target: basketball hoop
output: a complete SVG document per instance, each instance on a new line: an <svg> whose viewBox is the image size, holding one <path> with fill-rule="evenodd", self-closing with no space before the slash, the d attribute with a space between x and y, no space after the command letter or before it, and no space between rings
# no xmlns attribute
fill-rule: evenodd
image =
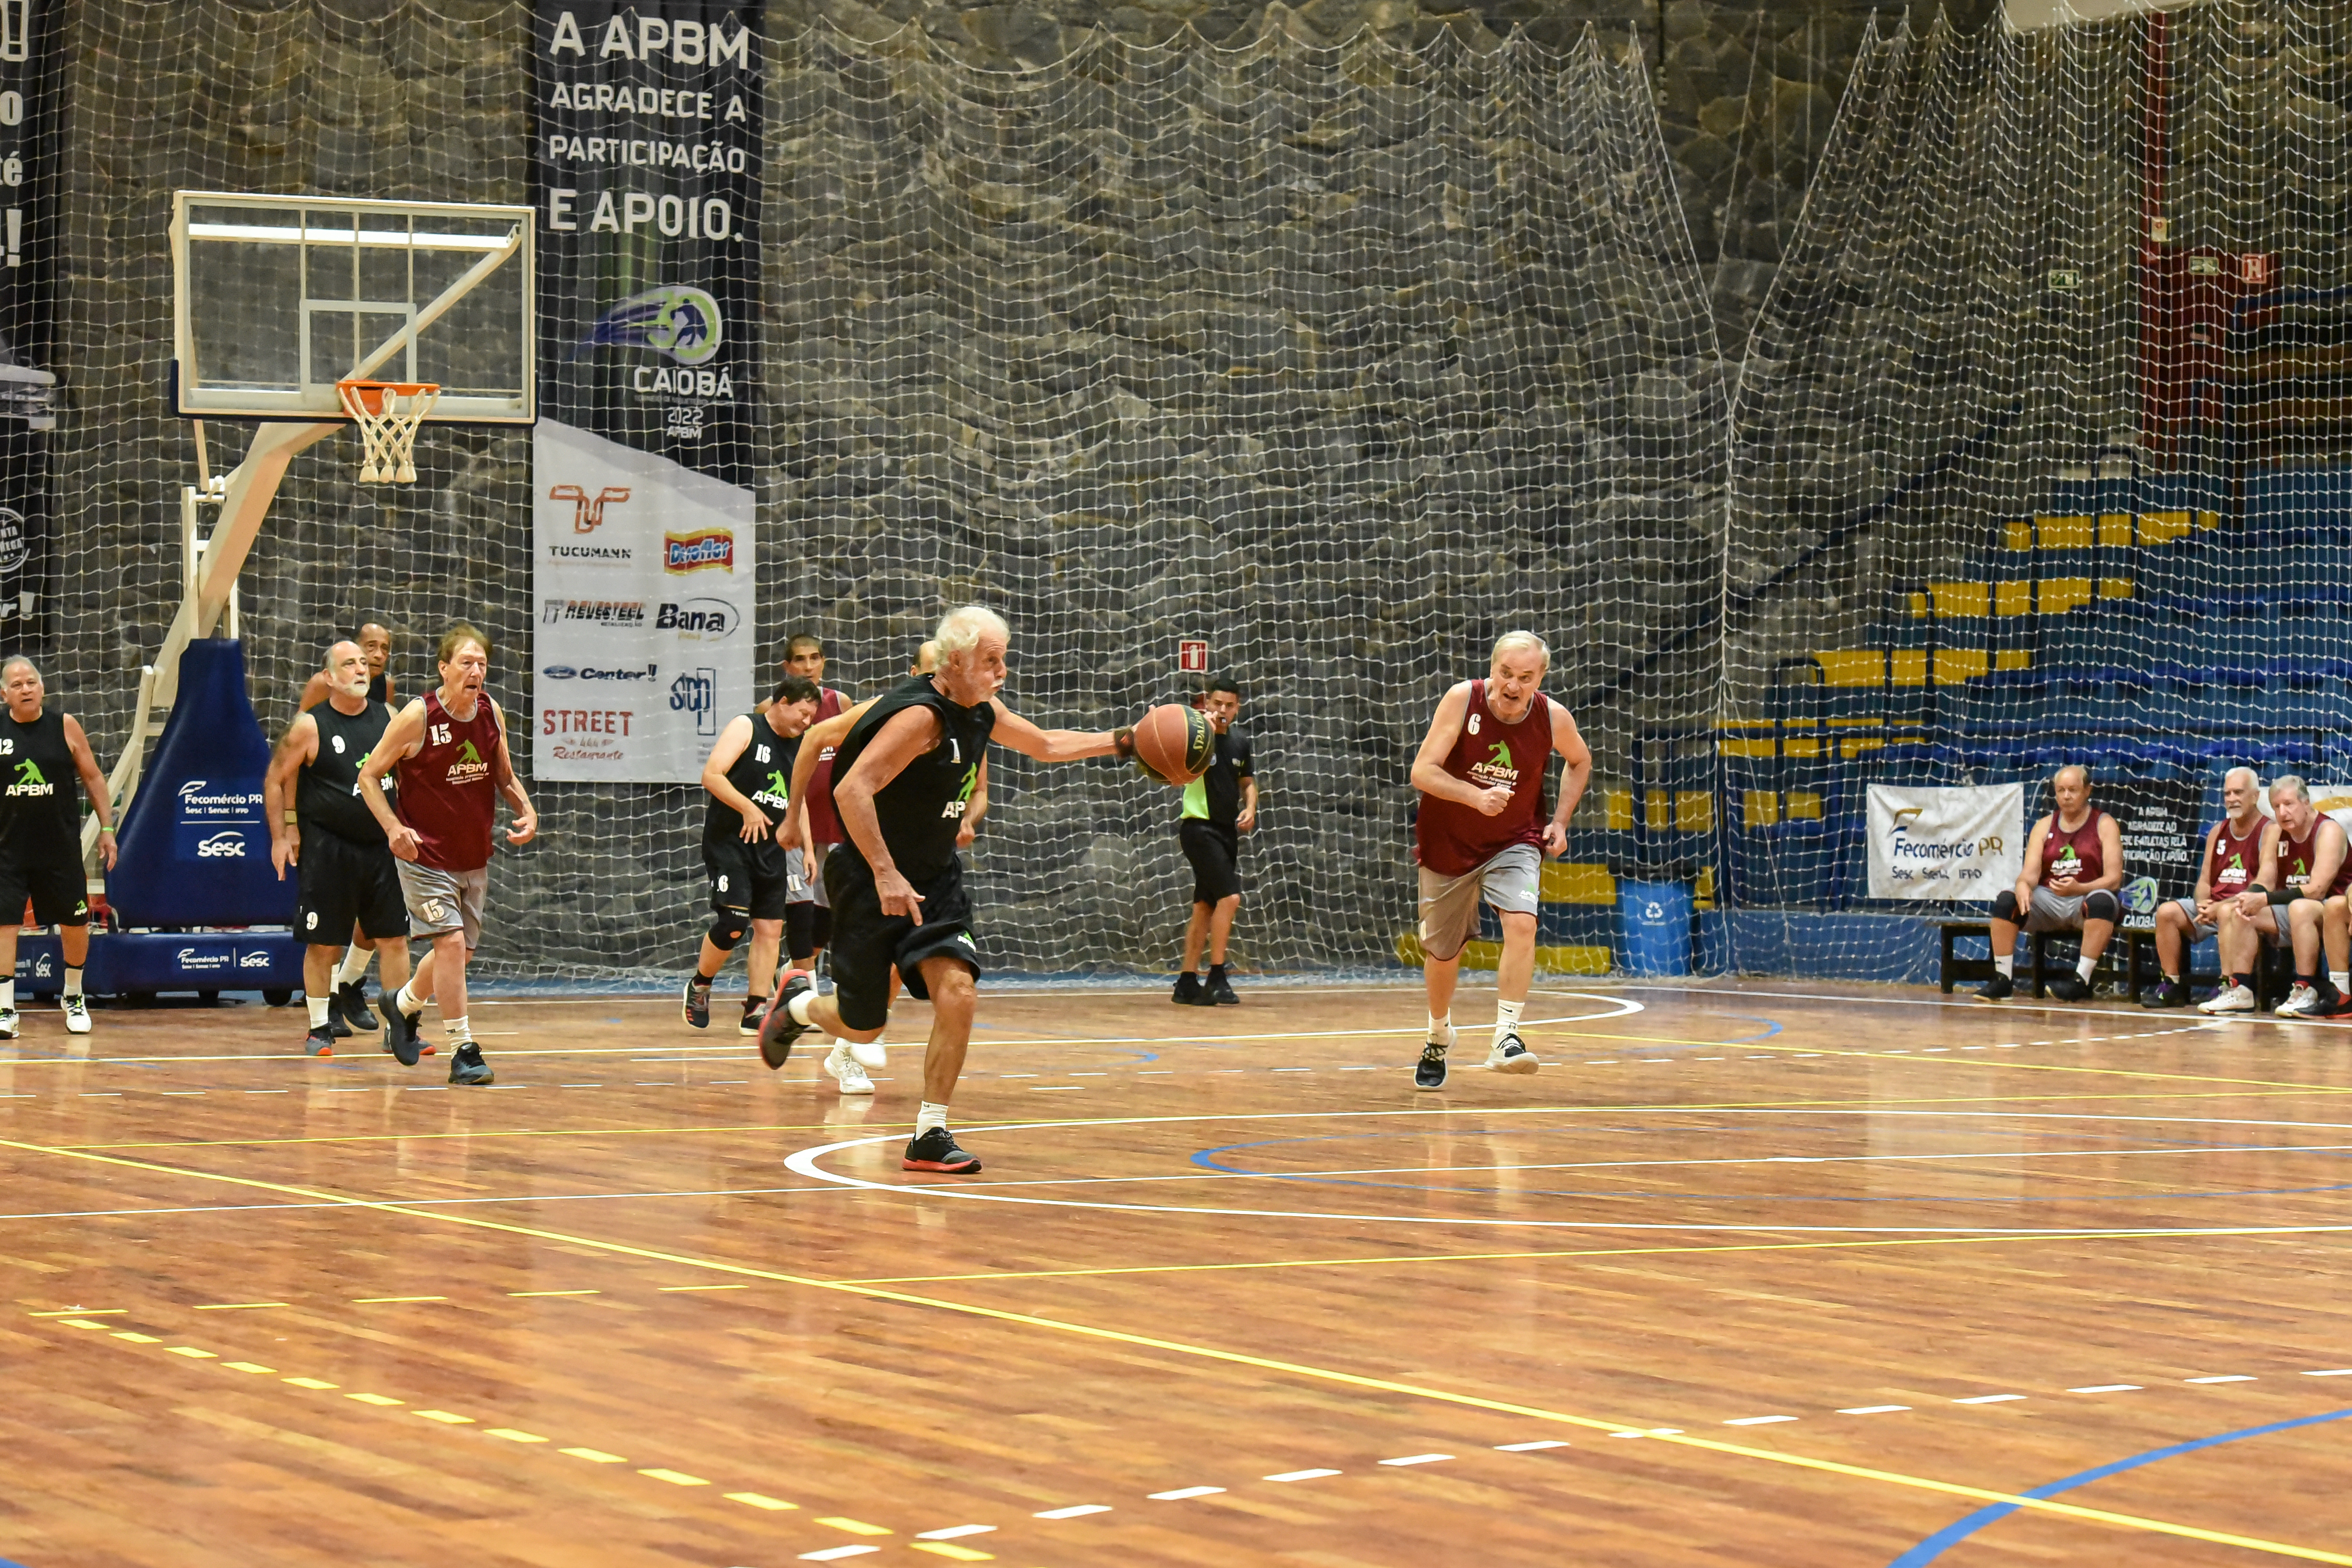
<svg viewBox="0 0 2352 1568"><path fill-rule="evenodd" d="M438 384L392 383L362 379L345 379L335 384L341 405L359 428L364 452L358 480L362 483L414 483L418 478L412 458L418 427L433 408L442 391Z"/></svg>

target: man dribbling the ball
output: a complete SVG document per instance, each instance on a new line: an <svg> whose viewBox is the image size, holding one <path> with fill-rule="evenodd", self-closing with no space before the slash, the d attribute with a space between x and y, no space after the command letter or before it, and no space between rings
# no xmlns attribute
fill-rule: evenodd
<svg viewBox="0 0 2352 1568"><path fill-rule="evenodd" d="M1496 908L1502 930L1497 1011L1486 1068L1511 1074L1533 1073L1539 1066L1517 1032L1531 983L1538 913L1540 854L1564 854L1567 826L1590 779L1592 757L1567 708L1548 700L1538 689L1549 664L1548 646L1532 633L1510 630L1496 640L1487 678L1456 684L1442 699L1413 764L1410 779L1422 796L1416 824L1420 925L1429 1017L1428 1034L1414 1076L1417 1089L1434 1091L1446 1084L1448 1050L1456 1038L1450 1013L1463 948L1475 930L1480 901ZM1566 763L1557 806L1549 824L1538 826L1538 807L1548 760L1557 751Z"/></svg>
<svg viewBox="0 0 2352 1568"><path fill-rule="evenodd" d="M938 628L939 667L931 676L909 678L873 702L850 725L834 759L833 797L846 839L826 861L824 874L833 909L832 995L818 995L805 972L788 972L772 1002L759 1038L762 1059L772 1069L782 1067L795 1040L813 1027L838 1039L870 1042L887 1026L892 971L934 1009L917 1128L901 1162L906 1170L969 1174L982 1167L947 1129L948 1109L970 1041L981 965L957 849L958 836L992 737L1042 763L1133 753L1131 731L1045 731L1012 712L996 695L1005 679L1009 628L994 612L975 605L950 612Z"/></svg>

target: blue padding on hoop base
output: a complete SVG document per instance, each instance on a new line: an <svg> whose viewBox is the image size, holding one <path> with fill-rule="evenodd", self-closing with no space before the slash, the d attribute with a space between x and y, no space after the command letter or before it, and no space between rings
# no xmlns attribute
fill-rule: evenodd
<svg viewBox="0 0 2352 1568"><path fill-rule="evenodd" d="M182 657L176 700L121 826L119 864L107 879L108 901L119 924L134 927L288 925L293 921L299 889L293 877L278 881L271 865L262 792L271 750L249 699L241 645L232 639L191 641Z"/></svg>

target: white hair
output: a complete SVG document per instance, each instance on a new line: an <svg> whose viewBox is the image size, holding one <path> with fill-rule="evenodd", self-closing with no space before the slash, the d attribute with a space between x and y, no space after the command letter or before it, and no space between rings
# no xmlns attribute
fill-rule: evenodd
<svg viewBox="0 0 2352 1568"><path fill-rule="evenodd" d="M2310 798L2308 787L2303 777L2292 773L2281 775L2274 779L2269 786L2270 794L2274 803L2281 790L2290 790L2297 799L2306 801Z"/></svg>
<svg viewBox="0 0 2352 1568"><path fill-rule="evenodd" d="M2074 774L2080 786L2087 791L2090 784L2086 768L2080 764L2065 764L2057 770L2052 776L2053 785L2071 773Z"/></svg>
<svg viewBox="0 0 2352 1568"><path fill-rule="evenodd" d="M2248 787L2257 790L2262 789L2262 782L2256 770L2249 766L2240 765L2228 770L2223 780L2225 788L2242 776Z"/></svg>
<svg viewBox="0 0 2352 1568"><path fill-rule="evenodd" d="M1528 630L1516 629L1504 632L1494 643L1490 658L1490 666L1500 661L1509 650L1517 649L1531 651L1539 657L1548 668L1549 657L1549 648L1541 637Z"/></svg>
<svg viewBox="0 0 2352 1568"><path fill-rule="evenodd" d="M959 655L971 653L984 637L992 635L1009 641L1009 627L1001 616L982 605L970 605L950 611L940 621L932 639L937 644L940 665L943 668Z"/></svg>
<svg viewBox="0 0 2352 1568"><path fill-rule="evenodd" d="M0 681L5 681L13 668L21 666L32 670L37 679L46 679L36 663L26 656L19 654L0 661Z"/></svg>

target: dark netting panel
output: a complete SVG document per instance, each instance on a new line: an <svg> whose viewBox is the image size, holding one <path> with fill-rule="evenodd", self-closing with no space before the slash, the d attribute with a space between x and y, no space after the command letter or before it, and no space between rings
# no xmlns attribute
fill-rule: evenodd
<svg viewBox="0 0 2352 1568"><path fill-rule="evenodd" d="M2344 243L2352 193L2352 15L2339 5L2222 3L2032 33L1898 30L1868 39L1795 237L1757 325L1736 397L1721 765L1726 810L1722 853L1732 900L1751 911L1868 909L1861 840L1867 784L2029 781L2028 806L2056 765L2082 762L2108 799L2154 801L2210 821L2228 764L2342 780L2347 546L2352 533L2352 247ZM1770 969L1792 961L1768 924L1734 926L1756 937L1737 961Z"/></svg>

